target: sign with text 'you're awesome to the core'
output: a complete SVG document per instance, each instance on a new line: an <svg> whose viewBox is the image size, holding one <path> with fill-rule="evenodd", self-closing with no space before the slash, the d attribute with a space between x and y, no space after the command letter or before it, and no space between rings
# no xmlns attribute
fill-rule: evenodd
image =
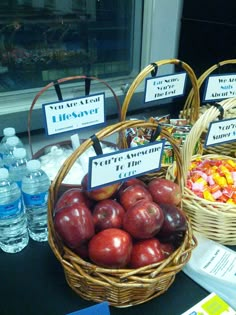
<svg viewBox="0 0 236 315"><path fill-rule="evenodd" d="M105 97L104 93L100 93L84 97L60 101L51 103L43 104L43 111L44 115L45 127L47 135L51 135L58 134L63 132L72 131L78 129L86 128L97 125L101 125L105 124L104 101Z"/></svg>
<svg viewBox="0 0 236 315"><path fill-rule="evenodd" d="M88 189L91 190L100 187L105 186L112 183L119 182L128 178L134 177L154 171L160 169L161 165L161 159L163 151L165 140L159 141L136 147L122 150L115 152L97 156L89 158L88 186Z"/></svg>
<svg viewBox="0 0 236 315"><path fill-rule="evenodd" d="M173 97L182 96L184 93L186 78L186 72L182 72L177 74L162 76L151 78L146 79L145 84L145 103L149 102L166 98Z"/></svg>
<svg viewBox="0 0 236 315"><path fill-rule="evenodd" d="M213 101L230 98L235 97L236 97L236 74L226 74L224 75L215 75L209 76L209 77L206 83L205 91L203 99L205 101Z"/></svg>
<svg viewBox="0 0 236 315"><path fill-rule="evenodd" d="M236 141L236 118L232 118L234 119L229 119L217 121L210 123L205 143L204 145L205 147L212 146L225 143L232 142Z"/></svg>

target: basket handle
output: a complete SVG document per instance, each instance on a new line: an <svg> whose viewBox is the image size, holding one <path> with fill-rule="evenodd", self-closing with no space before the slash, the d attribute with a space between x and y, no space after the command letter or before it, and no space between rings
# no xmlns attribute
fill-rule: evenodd
<svg viewBox="0 0 236 315"><path fill-rule="evenodd" d="M234 64L236 64L236 59L228 59L230 60L225 60L213 65L214 66L212 66L204 72L201 75L198 79L197 81L199 90L200 92L200 89L207 78L208 76L216 70L225 65ZM195 92L192 88L186 100L184 107L184 109L187 108L191 107L192 102L193 104L194 98L194 94Z"/></svg>
<svg viewBox="0 0 236 315"><path fill-rule="evenodd" d="M184 143L181 152L182 159L183 163L182 167L184 184L186 184L188 169L190 165L195 146L197 142L200 138L202 134L208 127L210 122L216 119L221 113L220 107L218 106L212 106L207 110L206 110L204 114L201 116L199 118L193 126ZM222 101L218 103L224 110L224 112L236 106L236 98L231 98Z"/></svg>
<svg viewBox="0 0 236 315"><path fill-rule="evenodd" d="M27 128L29 145L30 152L33 157L34 155L32 146L31 135L31 123L32 113L35 105L38 100L43 93L49 89L49 88L54 87L59 100L62 100L62 96L60 86L58 86L62 83L74 80L84 79L85 81L85 94L88 95L90 91L90 86L91 80L95 80L103 84L110 90L114 97L116 103L118 114L119 122L121 118L121 106L118 98L115 92L109 84L103 80L100 79L96 77L90 76L72 76L70 77L62 78L52 82L43 87L36 95L33 100L30 107L28 114Z"/></svg>
<svg viewBox="0 0 236 315"><path fill-rule="evenodd" d="M152 63L143 69L132 83L129 89L126 94L122 107L121 115L121 119L123 122L126 118L126 116L129 104L134 93L137 88L145 78L145 77L151 73L153 76L159 67L163 65L172 64L177 65L183 68L188 74L192 84L192 88L194 92L193 94L194 100L193 105L194 103L194 108L192 107L188 107L185 112L189 115L190 123L194 123L197 119L199 115L200 100L199 91L197 83L197 79L195 74L192 68L186 63L180 60L176 59L168 59L164 60L158 61Z"/></svg>

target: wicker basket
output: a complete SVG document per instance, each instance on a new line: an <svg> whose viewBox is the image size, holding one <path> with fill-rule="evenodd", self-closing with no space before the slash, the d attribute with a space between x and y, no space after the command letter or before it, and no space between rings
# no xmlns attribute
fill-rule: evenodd
<svg viewBox="0 0 236 315"><path fill-rule="evenodd" d="M144 79L154 71L158 67L167 65L171 64L176 65L183 68L186 72L191 80L193 92L193 101L190 106L186 106L182 114L182 118L187 118L190 123L192 124L197 120L199 113L200 100L198 87L197 83L197 79L193 70L188 64L184 62L177 59L168 59L164 60L158 61L149 65L140 72L131 85L125 97L121 110L121 121L124 121L126 118L126 116L130 102L138 86L142 83ZM166 173L168 169L169 165L162 163L161 168L158 172L158 176L164 178L166 177ZM128 147L126 139L124 133L120 133L119 142L119 147ZM150 176L152 177L152 174L147 174L147 181Z"/></svg>
<svg viewBox="0 0 236 315"><path fill-rule="evenodd" d="M155 69L165 65L172 64L180 67L185 70L189 77L191 81L193 93L193 99L189 107L186 103L184 110L182 114L182 118L187 118L192 125L197 119L199 115L200 100L197 79L193 70L188 64L184 62L177 59L167 59L165 60L158 61L149 65L142 70L135 79L128 90L126 96L122 105L121 116L121 121L124 121L126 118L126 116L131 99L138 86L142 83L145 78L152 73Z"/></svg>
<svg viewBox="0 0 236 315"><path fill-rule="evenodd" d="M221 70L221 67L225 66L236 65L236 59L232 59L230 60L225 60L218 63L212 66L208 69L199 77L197 81L198 87L200 92L206 80L209 76L210 75L214 73L218 70ZM236 143L231 143L229 144L224 144L222 145L209 147L204 149L203 152L205 154L223 154L235 157L236 147ZM195 90L193 89L192 88L187 98L185 103L184 108L191 108L193 105L195 101ZM204 141L205 137L205 132L203 132L202 135L202 141ZM201 115L201 108L199 114ZM236 103L235 106L236 108Z"/></svg>
<svg viewBox="0 0 236 315"><path fill-rule="evenodd" d="M208 237L223 244L232 245L236 245L236 206L224 203L208 201L195 195L195 194L186 187L185 186L183 196L183 208L190 218L193 229L204 234ZM192 160L196 159L192 154L194 145L201 135L211 121L217 118L220 112L216 107L212 107L203 114L194 125L182 149L183 171L183 179L186 184L188 169ZM226 111L236 105L236 97L219 102ZM221 154L222 155L216 154L204 155L200 157L203 159L224 159L228 157Z"/></svg>
<svg viewBox="0 0 236 315"><path fill-rule="evenodd" d="M28 113L28 122L27 126L29 146L30 151L32 158L38 159L42 156L53 146L58 146L66 148L70 148L72 147L70 139L50 144L43 147L38 151L34 152L33 147L31 135L31 129L33 109L34 109L35 105L43 94L48 90L53 87L57 87L57 94L62 92L58 86L61 84L71 82L69 83L76 82L83 80L96 81L101 84L108 88L111 92L114 98L117 107L117 111L118 117L117 121L120 121L121 111L121 106L118 98L116 94L110 85L106 82L96 77L78 76L74 76L70 77L62 78L50 83L41 89L36 95L33 100ZM72 187L81 186L73 184L72 185L63 183L61 186L61 192L62 192ZM112 143L108 141L104 141L104 145L110 146L112 147L116 146L116 143ZM90 86L88 86L88 91L84 91L86 95L89 94ZM81 143L85 139L80 139ZM58 95L57 96L62 98L62 96ZM84 89L86 90L86 84Z"/></svg>
<svg viewBox="0 0 236 315"><path fill-rule="evenodd" d="M89 138L68 158L60 170L57 176L50 186L49 194L48 211L49 244L52 250L64 269L66 280L69 286L80 296L85 299L97 302L108 301L110 305L118 307L125 307L143 303L160 295L166 291L173 282L177 273L180 271L190 258L192 249L196 246L196 241L192 234L192 230L188 219L187 230L183 242L174 253L162 262L150 265L137 269L112 269L102 268L95 265L82 259L68 248L60 241L55 232L53 222L53 213L54 205L58 197L58 191L63 180L77 158L93 144L92 140ZM100 140L131 127L144 127L156 129L158 124L138 120L136 121L124 121L105 128L96 134L97 139ZM182 175L180 154L177 146L173 143L177 158L177 181L180 182ZM163 134L172 141L170 134L162 131Z"/></svg>

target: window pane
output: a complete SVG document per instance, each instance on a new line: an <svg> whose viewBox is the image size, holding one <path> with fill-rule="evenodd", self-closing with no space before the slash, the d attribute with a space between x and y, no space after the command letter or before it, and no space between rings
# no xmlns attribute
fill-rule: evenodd
<svg viewBox="0 0 236 315"><path fill-rule="evenodd" d="M9 1L1 0L0 5L0 92L13 91L44 86L48 83L59 78L74 75L94 75L100 77L114 77L126 75L139 70L140 49L135 49L134 45L138 45L141 41L141 30L134 32L134 25L141 25L142 0L124 0L13 0ZM135 50L135 58L133 52Z"/></svg>

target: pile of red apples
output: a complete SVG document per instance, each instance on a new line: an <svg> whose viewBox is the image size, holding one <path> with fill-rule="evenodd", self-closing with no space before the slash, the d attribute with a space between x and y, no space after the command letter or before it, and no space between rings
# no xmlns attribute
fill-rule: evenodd
<svg viewBox="0 0 236 315"><path fill-rule="evenodd" d="M174 252L180 245L183 240L187 226L186 216L180 208L181 192L179 185L170 180L156 177L147 183L138 178L131 178L121 183L115 183L88 191L87 186L88 177L86 173L79 188L72 188L64 192L56 202L53 215L55 230L61 241L81 258L101 267L114 269L121 268L138 268L161 262Z"/></svg>

